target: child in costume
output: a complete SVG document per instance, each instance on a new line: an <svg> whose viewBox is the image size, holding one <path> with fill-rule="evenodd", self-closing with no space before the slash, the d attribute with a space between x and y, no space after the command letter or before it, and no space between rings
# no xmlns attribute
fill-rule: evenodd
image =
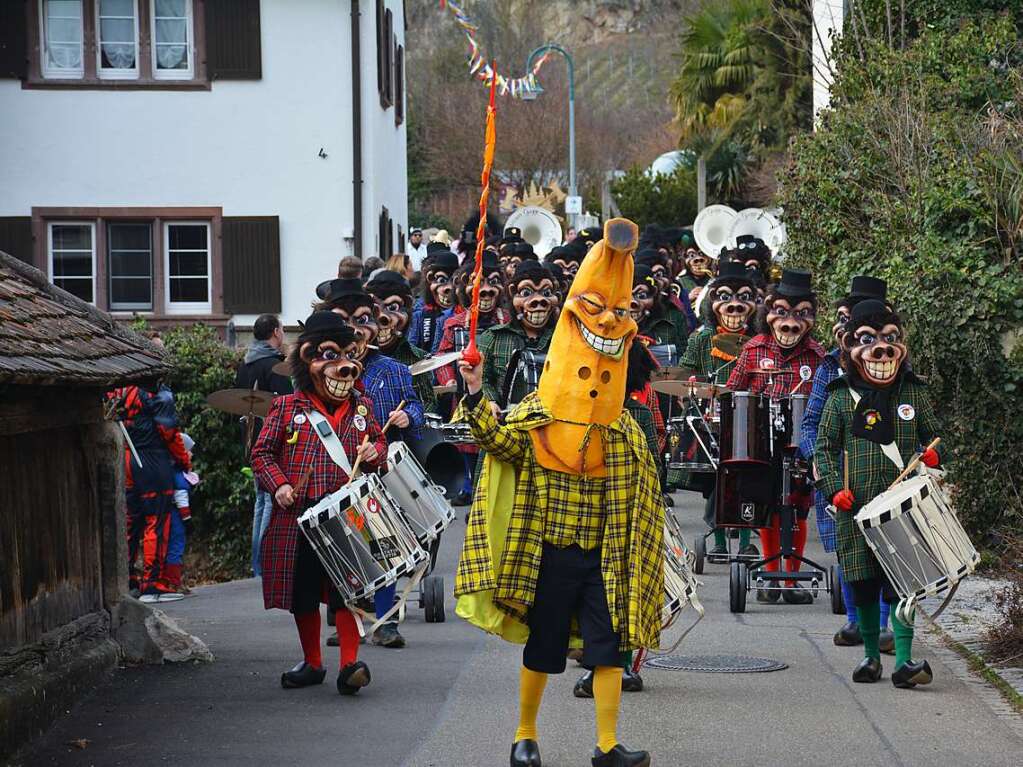
<svg viewBox="0 0 1023 767"><path fill-rule="evenodd" d="M879 645L879 595L891 605L898 597L854 520L854 514L889 487L902 470L886 453L884 446L893 445L904 463L936 437L938 425L924 385L907 367L908 349L900 317L883 302L871 298L855 305L842 335L841 350L845 375L832 382L821 420L814 453L819 474L816 486L837 508L837 551L845 579L851 584L865 656L851 676L854 682L874 683L882 677ZM891 613L896 659L891 681L899 689L928 684L934 676L927 661L912 661L913 625L902 622L894 609ZM936 448L926 448L921 461L930 468L938 466L942 457ZM848 464L848 488L843 485L842 454Z"/></svg>
<svg viewBox="0 0 1023 767"><path fill-rule="evenodd" d="M486 455L456 576L457 613L488 631L525 644L520 680L520 718L510 756L511 767L541 767L536 720L548 673L563 673L574 616L583 640L583 665L595 669L593 684L598 740L591 763L597 767L646 767L649 754L627 749L617 741L616 726L621 690L623 651L658 646L664 593L663 566L663 508L656 467L643 431L625 409L627 353L638 329L628 313L637 230L633 223L617 218L606 223L605 236L584 259L561 314L538 390L528 396L499 425L482 390L482 364L459 363L468 392L459 412Z"/></svg>
<svg viewBox="0 0 1023 767"><path fill-rule="evenodd" d="M334 610L340 641L340 669L336 687L341 695L352 695L370 682L370 669L357 658L360 636L353 614L346 606L296 522L303 511L347 483L349 474L333 460L314 430L313 422L321 416L330 424L351 464L361 457L360 468L372 472L386 459L387 444L373 415L372 403L359 393L355 384L362 371L355 333L338 313L317 310L308 319L288 359L297 391L274 399L252 452L252 467L261 486L275 496L271 519L262 543L263 591L265 609L279 608L293 612L303 652L303 661L280 677L285 689L321 684L327 674L321 658L320 605L325 596L330 610Z"/></svg>
<svg viewBox="0 0 1023 767"><path fill-rule="evenodd" d="M186 525L191 522L191 491L199 482L199 476L192 471L186 471L180 468L175 471L174 511L171 516L165 571L167 581L178 594L191 593L182 584L182 568L187 539ZM195 442L188 434L182 432L181 437L183 446L191 462Z"/></svg>

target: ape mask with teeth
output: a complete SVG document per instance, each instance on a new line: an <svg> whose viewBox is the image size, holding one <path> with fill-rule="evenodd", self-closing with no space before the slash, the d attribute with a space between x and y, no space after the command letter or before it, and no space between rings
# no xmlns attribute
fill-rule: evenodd
<svg viewBox="0 0 1023 767"><path fill-rule="evenodd" d="M536 261L528 260L518 265L508 286L508 291L512 304L515 319L531 337L538 336L550 323L555 316L555 309L558 303L557 288L552 275L545 266Z"/></svg>
<svg viewBox="0 0 1023 767"><path fill-rule="evenodd" d="M498 310L505 283L500 265L496 255L489 251L484 251L480 290L479 315L484 318L492 315ZM467 309L471 306L473 289L472 282L475 265L475 258L467 258L455 275L456 294L459 304Z"/></svg>
<svg viewBox="0 0 1023 767"><path fill-rule="evenodd" d="M654 276L650 267L644 264L638 264L634 267L632 296L630 307L630 315L641 329L646 320L654 313L660 290L660 284Z"/></svg>
<svg viewBox="0 0 1023 767"><path fill-rule="evenodd" d="M377 300L377 318L378 329L376 343L382 352L389 355L398 347L407 330L412 306L412 296L410 287L403 277L395 272L385 270L372 279L366 286L366 291Z"/></svg>
<svg viewBox="0 0 1023 767"><path fill-rule="evenodd" d="M446 248L443 248L428 256L423 271L424 277L422 281L422 296L425 303L447 309L451 308L455 302L455 293L453 281L453 276L458 268L458 256Z"/></svg>
<svg viewBox="0 0 1023 767"><path fill-rule="evenodd" d="M356 335L357 359L362 363L374 342L378 332L376 301L365 291L359 279L337 279L329 281L329 287L322 293L318 288L318 293L323 300L314 307L318 310L326 310L338 315L353 328Z"/></svg>
<svg viewBox="0 0 1023 767"><path fill-rule="evenodd" d="M766 313L761 325L761 332L771 334L782 349L788 351L794 349L810 332L814 325L818 303L816 297L811 288L811 276L809 272L791 269L784 269L780 283L772 286L763 303Z"/></svg>
<svg viewBox="0 0 1023 767"><path fill-rule="evenodd" d="M720 274L708 284L706 297L702 305L705 322L727 333L749 334L749 329L757 307L757 296L755 284L748 274L743 264L735 261L724 261L720 267Z"/></svg>
<svg viewBox="0 0 1023 767"><path fill-rule="evenodd" d="M303 330L289 356L291 373L299 390L316 395L324 404L333 407L343 404L350 396L362 371L362 366L358 359L356 334L337 313L329 311L315 311L305 322Z"/></svg>

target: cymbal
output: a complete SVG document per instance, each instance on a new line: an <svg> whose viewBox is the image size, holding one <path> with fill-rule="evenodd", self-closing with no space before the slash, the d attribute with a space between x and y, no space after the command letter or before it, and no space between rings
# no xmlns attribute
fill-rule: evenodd
<svg viewBox="0 0 1023 767"><path fill-rule="evenodd" d="M654 391L674 396L694 396L701 399L706 399L730 392L727 388L721 385L703 382L694 382L686 380L661 380L652 382L651 386Z"/></svg>
<svg viewBox="0 0 1023 767"><path fill-rule="evenodd" d="M273 373L290 378L291 374L290 362L286 359L275 364L271 369Z"/></svg>
<svg viewBox="0 0 1023 767"><path fill-rule="evenodd" d="M207 404L214 409L233 414L245 416L252 415L265 418L269 412L271 403L276 395L272 393L258 390L240 389L224 389L209 394L206 399Z"/></svg>
<svg viewBox="0 0 1023 767"><path fill-rule="evenodd" d="M462 358L461 350L432 356L421 360L415 363L409 367L410 373L414 376L429 372L453 363Z"/></svg>
<svg viewBox="0 0 1023 767"><path fill-rule="evenodd" d="M433 387L434 394L437 396L442 396L448 394L454 394L457 390L457 385L453 382L445 385L438 385Z"/></svg>
<svg viewBox="0 0 1023 767"><path fill-rule="evenodd" d="M670 380L682 380L685 376L685 369L677 366L665 366L654 371L653 376L653 380L657 381Z"/></svg>

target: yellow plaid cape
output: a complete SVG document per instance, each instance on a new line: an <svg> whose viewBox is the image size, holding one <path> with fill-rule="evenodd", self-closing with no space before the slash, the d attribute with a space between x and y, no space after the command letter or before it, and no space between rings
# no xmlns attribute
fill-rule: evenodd
<svg viewBox="0 0 1023 767"><path fill-rule="evenodd" d="M457 614L477 626L515 643L527 641L526 613L533 602L541 560L545 510L548 506L548 470L537 463L528 431L552 422L554 417L533 392L514 408L502 426L495 420L485 397L471 411L460 404L453 420L467 421L481 449L486 450L456 576ZM614 628L620 635L620 651L659 646L664 590L663 565L663 503L656 469L643 432L626 410L609 427L598 427L603 443L606 474L604 497L606 523L601 551L604 585Z"/></svg>

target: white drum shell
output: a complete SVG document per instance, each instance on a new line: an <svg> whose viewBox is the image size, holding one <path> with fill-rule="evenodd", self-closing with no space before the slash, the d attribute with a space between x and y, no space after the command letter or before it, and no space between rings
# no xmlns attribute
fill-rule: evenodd
<svg viewBox="0 0 1023 767"><path fill-rule="evenodd" d="M378 590L395 583L400 577L412 574L428 557L402 516L394 499L389 496L379 477L370 473L356 479L349 485L327 496L300 516L298 523L346 604L371 596ZM361 531L355 522L360 519L363 525Z"/></svg>
<svg viewBox="0 0 1023 767"><path fill-rule="evenodd" d="M695 557L685 544L683 537L674 520L666 514L664 532L665 560L664 567L665 601L662 613L662 627L666 629L671 626L683 611L687 604L691 604L701 617L704 613L704 609L696 593L699 583L694 573Z"/></svg>
<svg viewBox="0 0 1023 767"><path fill-rule="evenodd" d="M859 511L855 519L871 549L901 598L910 602L942 593L973 571L979 562L980 556L962 526L940 482L941 472L929 471L905 480L893 489L881 494Z"/></svg>
<svg viewBox="0 0 1023 767"><path fill-rule="evenodd" d="M433 483L404 442L394 442L388 448L387 471L380 479L390 495L396 500L401 513L421 546L426 550L455 519L455 512L445 497L444 489Z"/></svg>

